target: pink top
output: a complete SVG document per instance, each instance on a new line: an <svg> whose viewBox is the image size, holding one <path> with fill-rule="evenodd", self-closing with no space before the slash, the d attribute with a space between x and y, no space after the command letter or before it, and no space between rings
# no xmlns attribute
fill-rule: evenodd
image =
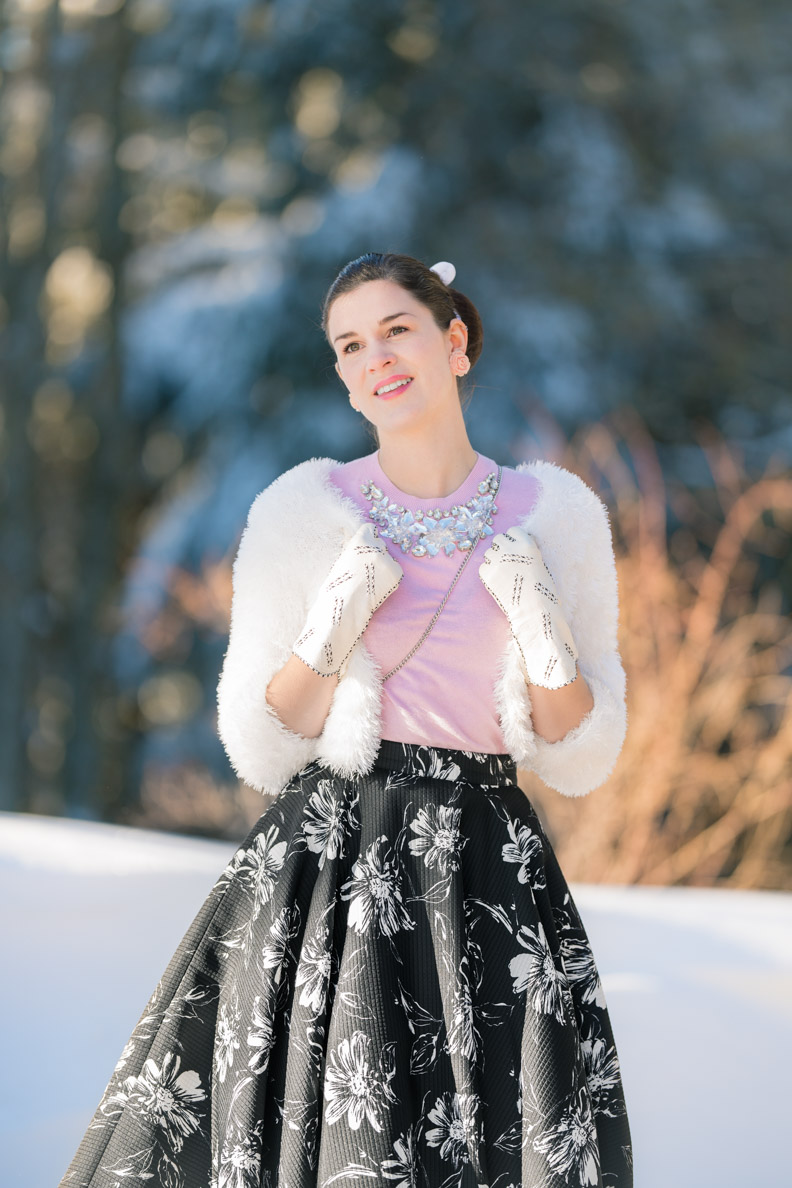
<svg viewBox="0 0 792 1188"><path fill-rule="evenodd" d="M409 661L382 685L382 738L500 755L508 750L498 721L493 692L499 660L512 636L508 621L480 580L478 567L494 536L482 536L430 634ZM416 557L385 536L380 538L405 571L401 584L374 613L362 640L385 675L400 662L426 629L466 554L460 550ZM395 503L412 511L450 508L479 495L478 486L498 465L481 454L462 486L442 499L421 499L401 491L384 475L376 452L340 465L330 472L331 481L369 516L372 504L361 492L361 484L371 479ZM492 525L493 535L517 524L533 508L540 486L535 476L504 467Z"/></svg>

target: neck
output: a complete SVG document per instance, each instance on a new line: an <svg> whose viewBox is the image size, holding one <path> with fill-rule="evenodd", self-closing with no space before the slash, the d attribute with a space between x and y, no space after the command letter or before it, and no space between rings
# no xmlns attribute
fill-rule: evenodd
<svg viewBox="0 0 792 1188"><path fill-rule="evenodd" d="M468 438L463 422L428 435L381 434L378 456L380 466L389 480L404 493L423 499L443 499L461 486L476 464L477 455Z"/></svg>

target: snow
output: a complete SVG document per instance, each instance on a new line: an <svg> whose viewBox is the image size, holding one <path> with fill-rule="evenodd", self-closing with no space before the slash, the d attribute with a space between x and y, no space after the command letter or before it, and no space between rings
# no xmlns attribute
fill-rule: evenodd
<svg viewBox="0 0 792 1188"><path fill-rule="evenodd" d="M603 980L621 1062L635 1149L636 1185L640 1188L743 1188L788 1182L787 1119L790 1104L788 1070L792 1065L792 895L774 892L580 885L570 885L587 928ZM176 946L237 845L88 822L0 812L0 882L5 906L0 927L5 973L0 1000L5 1026L5 1074L0 1092L0 1142L3 1152L3 1182L18 1188L53 1188L65 1171L127 1039Z"/></svg>

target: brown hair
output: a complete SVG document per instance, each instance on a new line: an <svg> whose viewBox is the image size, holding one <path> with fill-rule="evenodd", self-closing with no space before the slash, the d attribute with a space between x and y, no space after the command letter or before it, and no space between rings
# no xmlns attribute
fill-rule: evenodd
<svg viewBox="0 0 792 1188"><path fill-rule="evenodd" d="M393 281L409 292L429 309L440 329L446 330L457 313L468 329L468 342L466 352L472 367L480 356L483 343L483 329L480 316L474 304L465 294L447 284L422 261L405 254L369 252L351 261L342 268L329 288L322 306L322 328L327 338L329 310L335 299L367 282L381 279Z"/></svg>

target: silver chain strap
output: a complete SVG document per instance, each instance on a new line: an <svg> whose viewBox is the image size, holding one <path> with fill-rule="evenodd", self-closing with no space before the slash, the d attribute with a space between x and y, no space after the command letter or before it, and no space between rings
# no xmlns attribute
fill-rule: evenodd
<svg viewBox="0 0 792 1188"><path fill-rule="evenodd" d="M483 531L483 524L482 528L473 541L454 577L449 588L428 625L417 642L402 660L381 679L383 683L391 677L404 666L420 647L428 636L440 615L451 593L474 552ZM496 498L499 490L502 474L502 466L498 466L497 481L493 497Z"/></svg>

